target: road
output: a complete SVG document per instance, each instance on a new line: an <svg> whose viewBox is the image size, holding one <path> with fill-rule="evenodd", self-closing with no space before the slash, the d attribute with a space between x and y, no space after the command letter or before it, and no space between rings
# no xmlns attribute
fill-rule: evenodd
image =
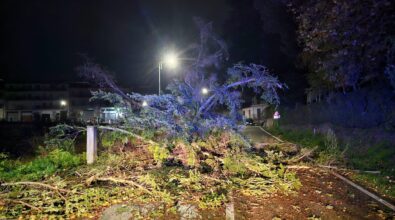
<svg viewBox="0 0 395 220"><path fill-rule="evenodd" d="M246 126L244 130L243 129L243 134L245 135L252 141L254 145L262 143L274 143L278 142L278 141L271 137L266 133L263 131L261 127L257 126Z"/></svg>

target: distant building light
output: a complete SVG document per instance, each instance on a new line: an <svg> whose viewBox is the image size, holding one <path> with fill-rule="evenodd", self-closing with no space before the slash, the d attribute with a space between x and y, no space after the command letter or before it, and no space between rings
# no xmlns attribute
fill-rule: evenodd
<svg viewBox="0 0 395 220"><path fill-rule="evenodd" d="M148 105L147 101L143 101L142 104L143 107L149 106Z"/></svg>
<svg viewBox="0 0 395 220"><path fill-rule="evenodd" d="M67 101L65 100L60 100L60 105L63 107L67 105Z"/></svg>

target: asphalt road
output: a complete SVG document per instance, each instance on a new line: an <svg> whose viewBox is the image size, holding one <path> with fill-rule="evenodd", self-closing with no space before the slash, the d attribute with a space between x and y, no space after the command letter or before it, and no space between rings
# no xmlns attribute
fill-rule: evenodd
<svg viewBox="0 0 395 220"><path fill-rule="evenodd" d="M246 126L244 130L243 129L243 134L250 138L253 143L253 144L266 143L272 143L279 142L267 134L258 126Z"/></svg>

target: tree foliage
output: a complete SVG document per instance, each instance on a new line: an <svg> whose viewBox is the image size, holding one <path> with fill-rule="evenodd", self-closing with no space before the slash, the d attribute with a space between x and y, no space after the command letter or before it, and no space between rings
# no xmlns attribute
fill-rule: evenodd
<svg viewBox="0 0 395 220"><path fill-rule="evenodd" d="M280 83L276 77L272 76L264 66L255 64L236 64L228 68L224 74L228 78L224 81L219 80L217 72L222 68L222 64L228 57L228 52L225 43L213 32L211 23L207 23L197 18L196 23L200 31L200 43L196 45L191 53L195 55L195 59L187 68L183 69L182 77L174 80L168 87L169 94L159 95L144 95L136 93L126 93L121 90L110 76L109 72L88 59L78 70L81 75L95 82L111 91L100 90L93 93L92 99L99 99L109 101L120 108L124 116L124 123L132 128L151 129L164 129L168 135L181 135L190 136L191 134L202 135L214 129L237 129L238 124L242 119L240 112L242 101L240 97L242 88L250 88L256 93L261 94L261 98L267 102L276 105L280 103L276 90L284 88L284 84ZM201 88L208 88L209 94L203 94ZM142 102L146 102L148 106L143 106Z"/></svg>
<svg viewBox="0 0 395 220"><path fill-rule="evenodd" d="M391 67L395 62L394 57L395 3L390 0L369 0L365 1L353 0L325 1L319 1L309 0L305 1L295 0L286 0L290 8L295 15L298 26L299 41L303 48L301 56L303 60L309 69L309 80L312 87L325 87L329 89L341 88L344 90L348 88L357 89L361 84L375 80L392 80Z"/></svg>

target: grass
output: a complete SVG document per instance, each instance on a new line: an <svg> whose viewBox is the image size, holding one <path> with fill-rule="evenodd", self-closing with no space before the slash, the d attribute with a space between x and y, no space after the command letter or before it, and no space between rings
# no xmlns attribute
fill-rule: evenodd
<svg viewBox="0 0 395 220"><path fill-rule="evenodd" d="M389 176L373 174L365 173L355 173L350 176L350 177L355 180L367 186L368 186L381 194L392 199L393 200L395 200L395 181Z"/></svg>
<svg viewBox="0 0 395 220"><path fill-rule="evenodd" d="M18 160L12 160L8 159L6 155L2 154L0 158L0 181L11 181L28 180L37 181L61 171L68 169L74 168L82 164L84 156L82 155L76 155L69 152L57 149L44 156L39 156L32 160L27 162L22 162Z"/></svg>
<svg viewBox="0 0 395 220"><path fill-rule="evenodd" d="M391 198L391 199L395 200L395 146L387 142L381 142L376 144L361 152L355 153L348 156L349 160L349 164L352 168L362 170L377 170L381 172L380 174L360 173L356 173L351 175L350 177L355 180L363 184L368 186L381 194Z"/></svg>
<svg viewBox="0 0 395 220"><path fill-rule="evenodd" d="M379 174L373 174L360 172L351 174L350 178L378 192L383 195L390 197L391 199L395 199L395 183L394 179L395 175L395 147L393 144L386 142L381 142L364 149L359 149L351 148L346 151L344 164L351 169L364 170L377 170L382 172ZM299 144L300 145L307 148L312 148L318 145L318 158L314 158L320 163L327 160L339 159L335 156L339 154L339 147L335 147L338 143L326 135L320 134L315 134L312 132L304 130L284 130L278 127L269 130L275 135L281 136L282 139ZM334 152L335 158L333 155Z"/></svg>
<svg viewBox="0 0 395 220"><path fill-rule="evenodd" d="M321 164L328 165L342 163L344 160L344 154L343 150L339 145L338 141L334 133L330 130L325 134L319 134L321 133L314 134L313 132L306 130L284 130L279 127L275 127L268 130L276 136L281 136L281 138L287 141L292 142L309 149L316 148L315 152L316 156L314 159Z"/></svg>
<svg viewBox="0 0 395 220"><path fill-rule="evenodd" d="M383 172L388 175L395 176L395 146L387 142L381 142L376 144L361 152L355 153L349 156L349 165L357 169L366 170L379 170Z"/></svg>
<svg viewBox="0 0 395 220"><path fill-rule="evenodd" d="M321 148L324 148L325 142L325 135L319 134L315 134L312 132L305 130L286 130L280 128L280 127L277 127L269 129L270 132L275 135L280 136L285 140L296 143L304 147L308 148L312 148L317 146Z"/></svg>

